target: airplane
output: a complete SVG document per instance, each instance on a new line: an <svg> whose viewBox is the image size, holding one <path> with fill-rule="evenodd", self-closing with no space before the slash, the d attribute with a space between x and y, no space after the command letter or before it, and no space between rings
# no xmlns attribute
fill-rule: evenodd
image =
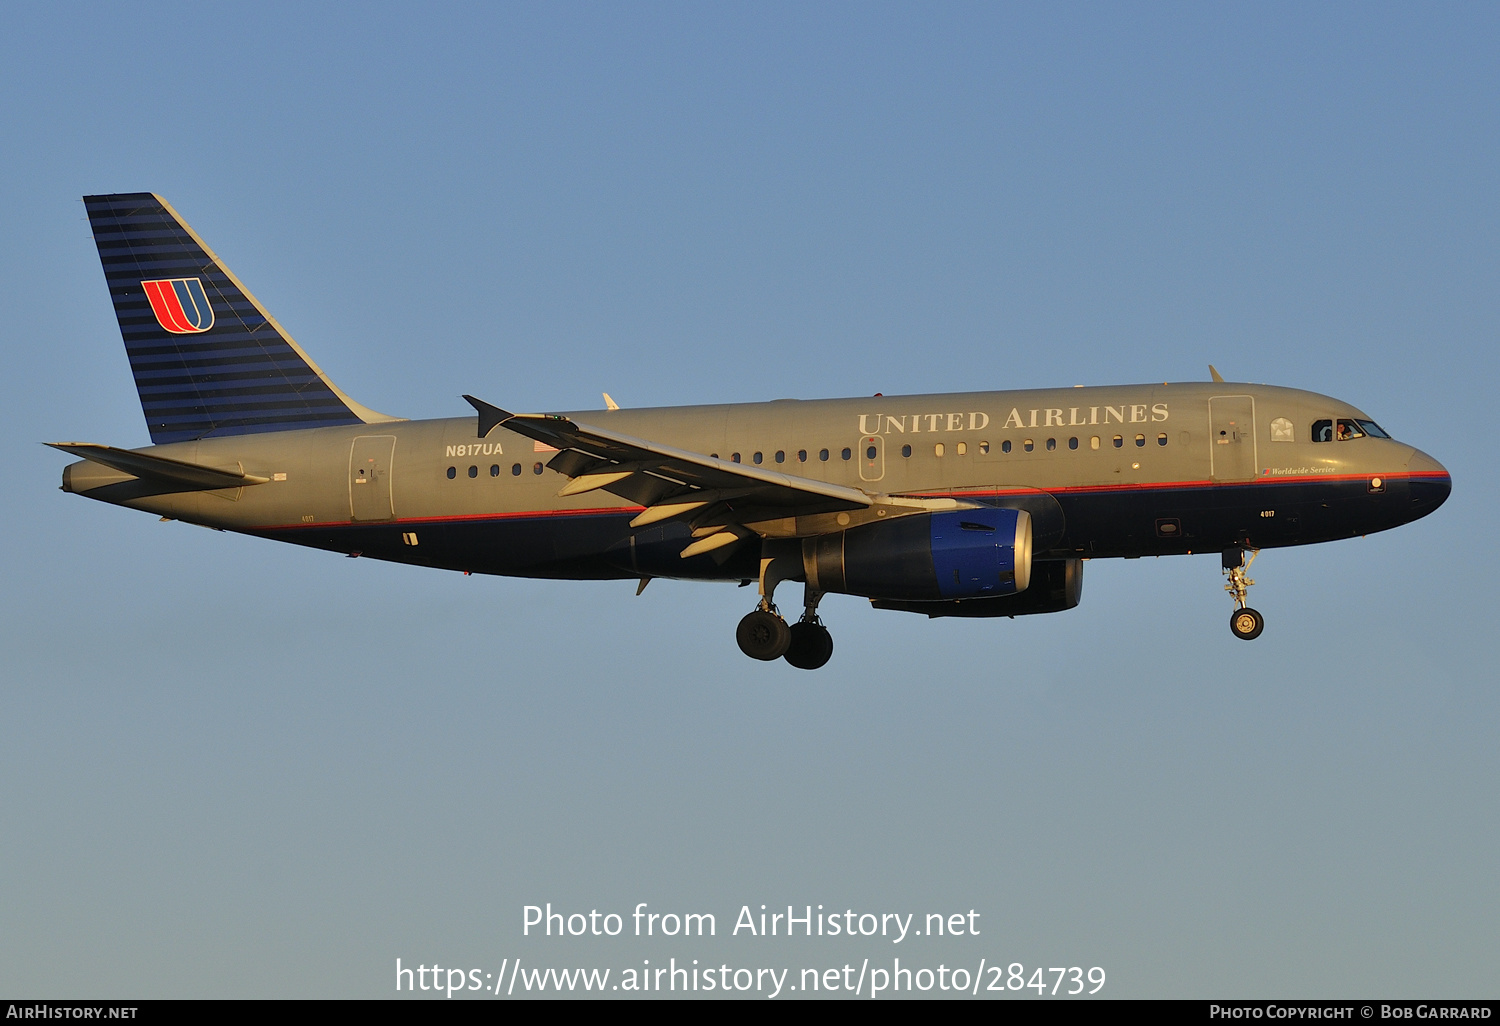
<svg viewBox="0 0 1500 1026"><path fill-rule="evenodd" d="M79 459L63 469L62 490L193 524L364 557L470 573L576 580L635 579L640 591L655 577L758 584L758 601L736 628L737 644L751 658L815 670L830 661L834 642L817 609L828 592L865 597L874 608L944 617L1007 617L1065 611L1080 604L1085 561L1217 552L1232 602L1231 632L1245 641L1260 637L1265 618L1248 605L1248 566L1260 549L1325 542L1393 528L1433 513L1451 493L1451 476L1434 458L1393 438L1361 410L1329 396L1288 388L1228 382L1210 365L1211 381L625 409L605 394L606 410L517 414L467 394L474 416L414 421L377 413L342 392L170 206L154 193L85 196L85 203L153 445L132 449L77 442L47 443ZM803 613L789 624L773 600L786 581L803 584Z"/></svg>

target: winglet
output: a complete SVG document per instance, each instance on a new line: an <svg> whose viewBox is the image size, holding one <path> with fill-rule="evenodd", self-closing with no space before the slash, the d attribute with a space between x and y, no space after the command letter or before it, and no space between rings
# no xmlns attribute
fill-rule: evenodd
<svg viewBox="0 0 1500 1026"><path fill-rule="evenodd" d="M618 411L620 408L618 404L609 393L605 392L601 394L606 404L606 408L611 411Z"/></svg>
<svg viewBox="0 0 1500 1026"><path fill-rule="evenodd" d="M1209 368L1212 381L1216 383L1224 383L1225 380L1222 376L1212 364L1209 364Z"/></svg>
<svg viewBox="0 0 1500 1026"><path fill-rule="evenodd" d="M470 405L474 407L478 415L478 438L485 438L495 427L512 418L513 414L467 394L462 396Z"/></svg>

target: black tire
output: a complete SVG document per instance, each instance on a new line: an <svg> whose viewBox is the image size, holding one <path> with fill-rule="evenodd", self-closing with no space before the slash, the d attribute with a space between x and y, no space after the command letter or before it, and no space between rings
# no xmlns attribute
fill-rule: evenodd
<svg viewBox="0 0 1500 1026"><path fill-rule="evenodd" d="M1259 612L1249 607L1234 610L1230 620L1231 631L1238 638L1248 641L1258 638L1264 629L1264 619Z"/></svg>
<svg viewBox="0 0 1500 1026"><path fill-rule="evenodd" d="M765 661L773 661L783 656L791 642L791 630L782 618L766 610L755 610L741 619L736 632L736 639L742 651L752 658Z"/></svg>
<svg viewBox="0 0 1500 1026"><path fill-rule="evenodd" d="M820 624L809 622L800 622L790 627L790 644L784 655L785 660L794 667L806 670L814 670L822 667L829 661L833 653L833 640L829 631Z"/></svg>

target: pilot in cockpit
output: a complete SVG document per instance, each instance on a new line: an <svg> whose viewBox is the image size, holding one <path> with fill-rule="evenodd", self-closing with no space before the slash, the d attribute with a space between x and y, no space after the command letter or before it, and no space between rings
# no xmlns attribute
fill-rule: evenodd
<svg viewBox="0 0 1500 1026"><path fill-rule="evenodd" d="M1340 419L1336 420L1317 420L1312 425L1313 442L1345 441L1368 437L1383 438L1391 437L1373 422L1367 420Z"/></svg>

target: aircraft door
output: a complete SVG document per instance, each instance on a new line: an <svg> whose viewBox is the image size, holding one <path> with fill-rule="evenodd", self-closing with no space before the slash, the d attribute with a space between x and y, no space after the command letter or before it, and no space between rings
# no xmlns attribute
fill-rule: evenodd
<svg viewBox="0 0 1500 1026"><path fill-rule="evenodd" d="M349 466L349 480L351 520L355 522L369 522L388 521L394 518L390 477L396 440L395 436L359 436L352 442Z"/></svg>
<svg viewBox="0 0 1500 1026"><path fill-rule="evenodd" d="M1249 480L1255 477L1258 463L1254 419L1254 401L1252 396L1217 396L1209 399L1210 423L1211 476L1217 480Z"/></svg>
<svg viewBox="0 0 1500 1026"><path fill-rule="evenodd" d="M869 482L880 481L884 475L884 460L883 437L876 435L874 436L865 436L860 439L856 455L859 461L861 480Z"/></svg>

